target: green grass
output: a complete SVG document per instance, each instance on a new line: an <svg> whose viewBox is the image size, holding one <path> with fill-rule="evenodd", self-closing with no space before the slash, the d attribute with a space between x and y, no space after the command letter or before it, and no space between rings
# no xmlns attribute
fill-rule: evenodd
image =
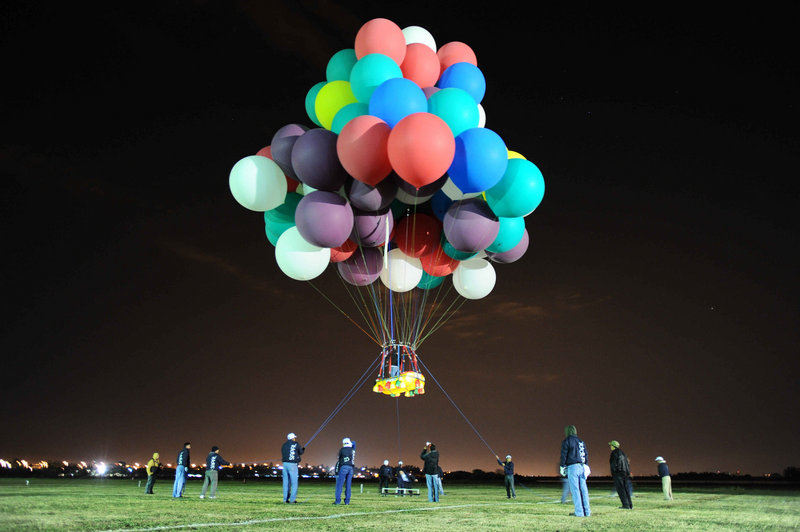
<svg viewBox="0 0 800 532"><path fill-rule="evenodd" d="M633 511L618 510L619 501L606 486L589 487L593 514L590 518L570 518L571 503L560 505L560 485L537 484L529 488L518 486L516 500L507 500L502 486L445 485L445 494L438 504L428 503L423 484L420 498L378 497L376 484L365 484L361 494L359 481L353 483L353 498L350 506L333 506L333 484L301 480L297 506L282 503L280 482L220 482L219 499L199 500L200 482L190 481L184 499L171 499L171 481L156 482L155 495L145 495L137 480L54 480L32 479L27 486L24 479L1 479L0 484L0 530L98 530L143 529L161 527L166 530L393 530L552 530L620 531L631 530L800 530L800 491L724 487L701 489L674 488L674 502L663 501L660 492L646 487L636 489Z"/></svg>

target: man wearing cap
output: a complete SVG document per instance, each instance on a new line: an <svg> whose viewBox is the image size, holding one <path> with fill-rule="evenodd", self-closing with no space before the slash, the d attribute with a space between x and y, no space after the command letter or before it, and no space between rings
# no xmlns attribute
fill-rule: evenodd
<svg viewBox="0 0 800 532"><path fill-rule="evenodd" d="M571 514L578 517L587 517L591 515L589 496L586 481L586 469L588 465L588 455L585 444L577 435L577 429L573 424L564 428L565 438L561 443L560 468L561 476L566 476L568 481L575 511Z"/></svg>
<svg viewBox="0 0 800 532"><path fill-rule="evenodd" d="M426 478L428 497L428 502L439 502L438 477L438 470L439 452L434 444L427 442L419 457L424 461L423 470Z"/></svg>
<svg viewBox="0 0 800 532"><path fill-rule="evenodd" d="M671 478L668 466L665 460L662 456L658 456L655 460L658 464L658 475L661 479L662 485L662 490L665 500L673 500L671 485Z"/></svg>
<svg viewBox="0 0 800 532"><path fill-rule="evenodd" d="M305 449L298 443L296 434L292 432L287 435L287 440L281 447L282 461L283 499L285 503L291 503L295 505L298 488L298 465L300 461L300 457L304 452Z"/></svg>
<svg viewBox="0 0 800 532"><path fill-rule="evenodd" d="M383 496L385 496L384 489L389 487L389 484L393 476L393 470L389 463L389 459L384 460L383 464L380 468L379 473L379 493Z"/></svg>
<svg viewBox="0 0 800 532"><path fill-rule="evenodd" d="M216 495L218 480L218 470L225 465L229 465L229 462L227 461L219 455L219 446L212 446L211 451L207 457L206 462L206 469L205 476L200 498L204 500L207 489L208 489L210 485L209 499L215 499Z"/></svg>
<svg viewBox="0 0 800 532"><path fill-rule="evenodd" d="M344 504L349 506L351 495L351 486L354 470L354 466L355 450L353 442L348 438L342 439L342 447L339 452L336 465L337 475L334 504L339 505L342 501L342 493L343 487L345 492Z"/></svg>
<svg viewBox="0 0 800 532"><path fill-rule="evenodd" d="M630 469L629 462L625 453L620 448L619 441L613 440L609 442L611 451L609 461L611 474L614 482L615 488L622 504L621 509L632 509L632 505L629 481L630 475Z"/></svg>
<svg viewBox="0 0 800 532"><path fill-rule="evenodd" d="M507 498L516 498L515 494L514 479L514 463L510 460L512 459L511 455L507 455L504 462L500 460L499 456L495 455L499 465L503 466L504 472L505 487L507 494Z"/></svg>

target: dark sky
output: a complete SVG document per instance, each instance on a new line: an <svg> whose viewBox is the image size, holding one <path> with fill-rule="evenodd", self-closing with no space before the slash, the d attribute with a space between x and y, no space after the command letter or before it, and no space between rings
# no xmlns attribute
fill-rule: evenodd
<svg viewBox="0 0 800 532"><path fill-rule="evenodd" d="M798 62L789 13L759 9L702 13L688 6L638 12L596 3L533 7L528 15L492 2L469 9L457 2L257 2L172 1L91 7L59 2L3 2L0 20L4 64L2 165L3 293L0 457L144 461L154 450L170 459L190 439L198 461L214 443L232 461L276 460L287 431L306 442L378 353L375 345L310 287L280 273L260 215L238 206L227 185L233 163L267 145L278 127L295 122L313 126L303 110L306 91L324 78L326 61L337 51L351 47L360 25L376 16L429 29L438 44L460 40L472 46L487 81L486 125L543 171L547 189L542 205L526 220L532 243L524 258L497 267L498 283L487 299L467 302L451 322L426 341L419 354L494 452L513 455L521 474L554 474L564 425L575 424L599 473L606 472L607 441L617 438L630 456L634 474L653 474L655 455L664 455L674 471L736 471L762 475L797 464L800 356L798 261ZM399 439L396 401L363 388L313 442L305 456L310 463L331 463L344 435L357 440L362 465L399 458L414 464L426 439L438 443L444 469L495 469L492 454L431 380L426 396L399 400ZM333 293L338 280L328 273L315 284Z"/></svg>

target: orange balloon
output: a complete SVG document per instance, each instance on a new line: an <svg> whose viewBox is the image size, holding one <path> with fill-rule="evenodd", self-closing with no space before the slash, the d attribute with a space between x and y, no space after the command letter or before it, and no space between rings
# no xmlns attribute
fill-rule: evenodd
<svg viewBox="0 0 800 532"><path fill-rule="evenodd" d="M439 245L434 251L424 256L420 257L421 264L424 271L430 275L437 277L442 277L450 274L458 268L460 261L452 258L447 255Z"/></svg>
<svg viewBox="0 0 800 532"><path fill-rule="evenodd" d="M396 23L384 18L376 18L365 23L359 30L355 39L355 51L357 59L373 53L378 53L391 57L399 66L403 62L406 51L406 41L401 29Z"/></svg>
<svg viewBox="0 0 800 532"><path fill-rule="evenodd" d="M352 240L348 239L340 246L335 248L331 248L331 255L330 262L332 263L341 262L349 258L353 255L356 250L358 246Z"/></svg>
<svg viewBox="0 0 800 532"><path fill-rule="evenodd" d="M434 86L440 75L440 65L438 56L431 48L424 44L420 43L412 43L406 47L406 52L404 61L400 66L404 77L413 81L422 88Z"/></svg>
<svg viewBox="0 0 800 532"><path fill-rule="evenodd" d="M431 183L443 176L451 165L455 152L455 139L449 126L439 117L429 113L422 112L409 115L398 122L391 131L388 141L388 155L392 168L402 179L418 188Z"/></svg>
<svg viewBox="0 0 800 532"><path fill-rule="evenodd" d="M391 132L390 126L380 118L370 115L361 115L350 120L341 131L337 140L337 152L339 160L346 171L355 179L369 185L374 186L388 176L392 170L387 151L388 139Z"/></svg>
<svg viewBox="0 0 800 532"><path fill-rule="evenodd" d="M439 59L441 72L443 72L450 66L456 63L463 62L471 63L477 67L477 59L473 50L465 43L457 41L453 41L444 45L438 49L437 54Z"/></svg>

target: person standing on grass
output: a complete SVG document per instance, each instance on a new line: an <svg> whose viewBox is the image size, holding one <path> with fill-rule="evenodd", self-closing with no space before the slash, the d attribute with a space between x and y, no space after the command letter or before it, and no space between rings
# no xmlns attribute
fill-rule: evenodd
<svg viewBox="0 0 800 532"><path fill-rule="evenodd" d="M300 457L304 452L305 448L298 443L296 434L292 432L287 435L287 441L283 444L281 449L282 459L283 499L285 503L297 503L296 499L298 488L298 465L300 461Z"/></svg>
<svg viewBox="0 0 800 532"><path fill-rule="evenodd" d="M619 441L613 440L609 442L611 451L609 460L611 476L614 482L615 488L622 504L621 509L632 509L632 502L629 484L630 476L630 466L626 454L620 448Z"/></svg>
<svg viewBox="0 0 800 532"><path fill-rule="evenodd" d="M229 465L229 462L219 455L219 446L212 446L211 451L207 457L206 462L206 470L200 498L204 500L207 489L208 489L210 485L209 499L215 499L217 490L218 480L218 472L221 467L225 465Z"/></svg>
<svg viewBox="0 0 800 532"><path fill-rule="evenodd" d="M190 442L185 442L183 448L177 456L175 478L172 497L177 498L183 497L183 494L187 478L190 461L190 450L191 446Z"/></svg>
<svg viewBox="0 0 800 532"><path fill-rule="evenodd" d="M339 505L342 501L342 493L343 487L345 492L344 504L349 506L351 495L351 484L354 471L355 447L354 443L348 438L342 439L342 447L339 452L336 465L337 476L335 492L335 499L334 504Z"/></svg>
<svg viewBox="0 0 800 532"><path fill-rule="evenodd" d="M161 466L159 458L159 453L155 452L152 457L146 464L146 471L148 476L147 480L145 494L153 494L153 487L156 479L156 475Z"/></svg>
<svg viewBox="0 0 800 532"><path fill-rule="evenodd" d="M404 496L406 494L402 490L407 489L411 487L411 483L410 476L405 470L404 465L402 461L398 461L398 465L396 469L396 476L398 484L398 491L400 491L400 496Z"/></svg>
<svg viewBox="0 0 800 532"><path fill-rule="evenodd" d="M588 455L585 444L577 435L577 429L573 424L564 428L566 438L561 443L560 471L561 477L567 477L574 506L574 512L570 514L579 517L587 517L591 515L590 505L586 479L586 466L588 466Z"/></svg>
<svg viewBox="0 0 800 532"><path fill-rule="evenodd" d="M426 479L429 502L439 502L438 477L438 470L439 452L434 444L427 442L419 457L424 461L423 469Z"/></svg>
<svg viewBox="0 0 800 532"><path fill-rule="evenodd" d="M655 460L658 464L658 475L661 479L662 485L662 490L665 500L673 500L671 484L671 478L668 466L664 458L659 455Z"/></svg>
<svg viewBox="0 0 800 532"><path fill-rule="evenodd" d="M499 465L503 466L505 487L507 494L507 499L516 498L515 494L514 479L514 464L511 455L505 456L505 461L501 461L498 455L495 455Z"/></svg>
<svg viewBox="0 0 800 532"><path fill-rule="evenodd" d="M383 464L379 471L379 493L385 497L384 488L388 488L391 480L393 476L393 470L389 463L389 459L383 461Z"/></svg>

